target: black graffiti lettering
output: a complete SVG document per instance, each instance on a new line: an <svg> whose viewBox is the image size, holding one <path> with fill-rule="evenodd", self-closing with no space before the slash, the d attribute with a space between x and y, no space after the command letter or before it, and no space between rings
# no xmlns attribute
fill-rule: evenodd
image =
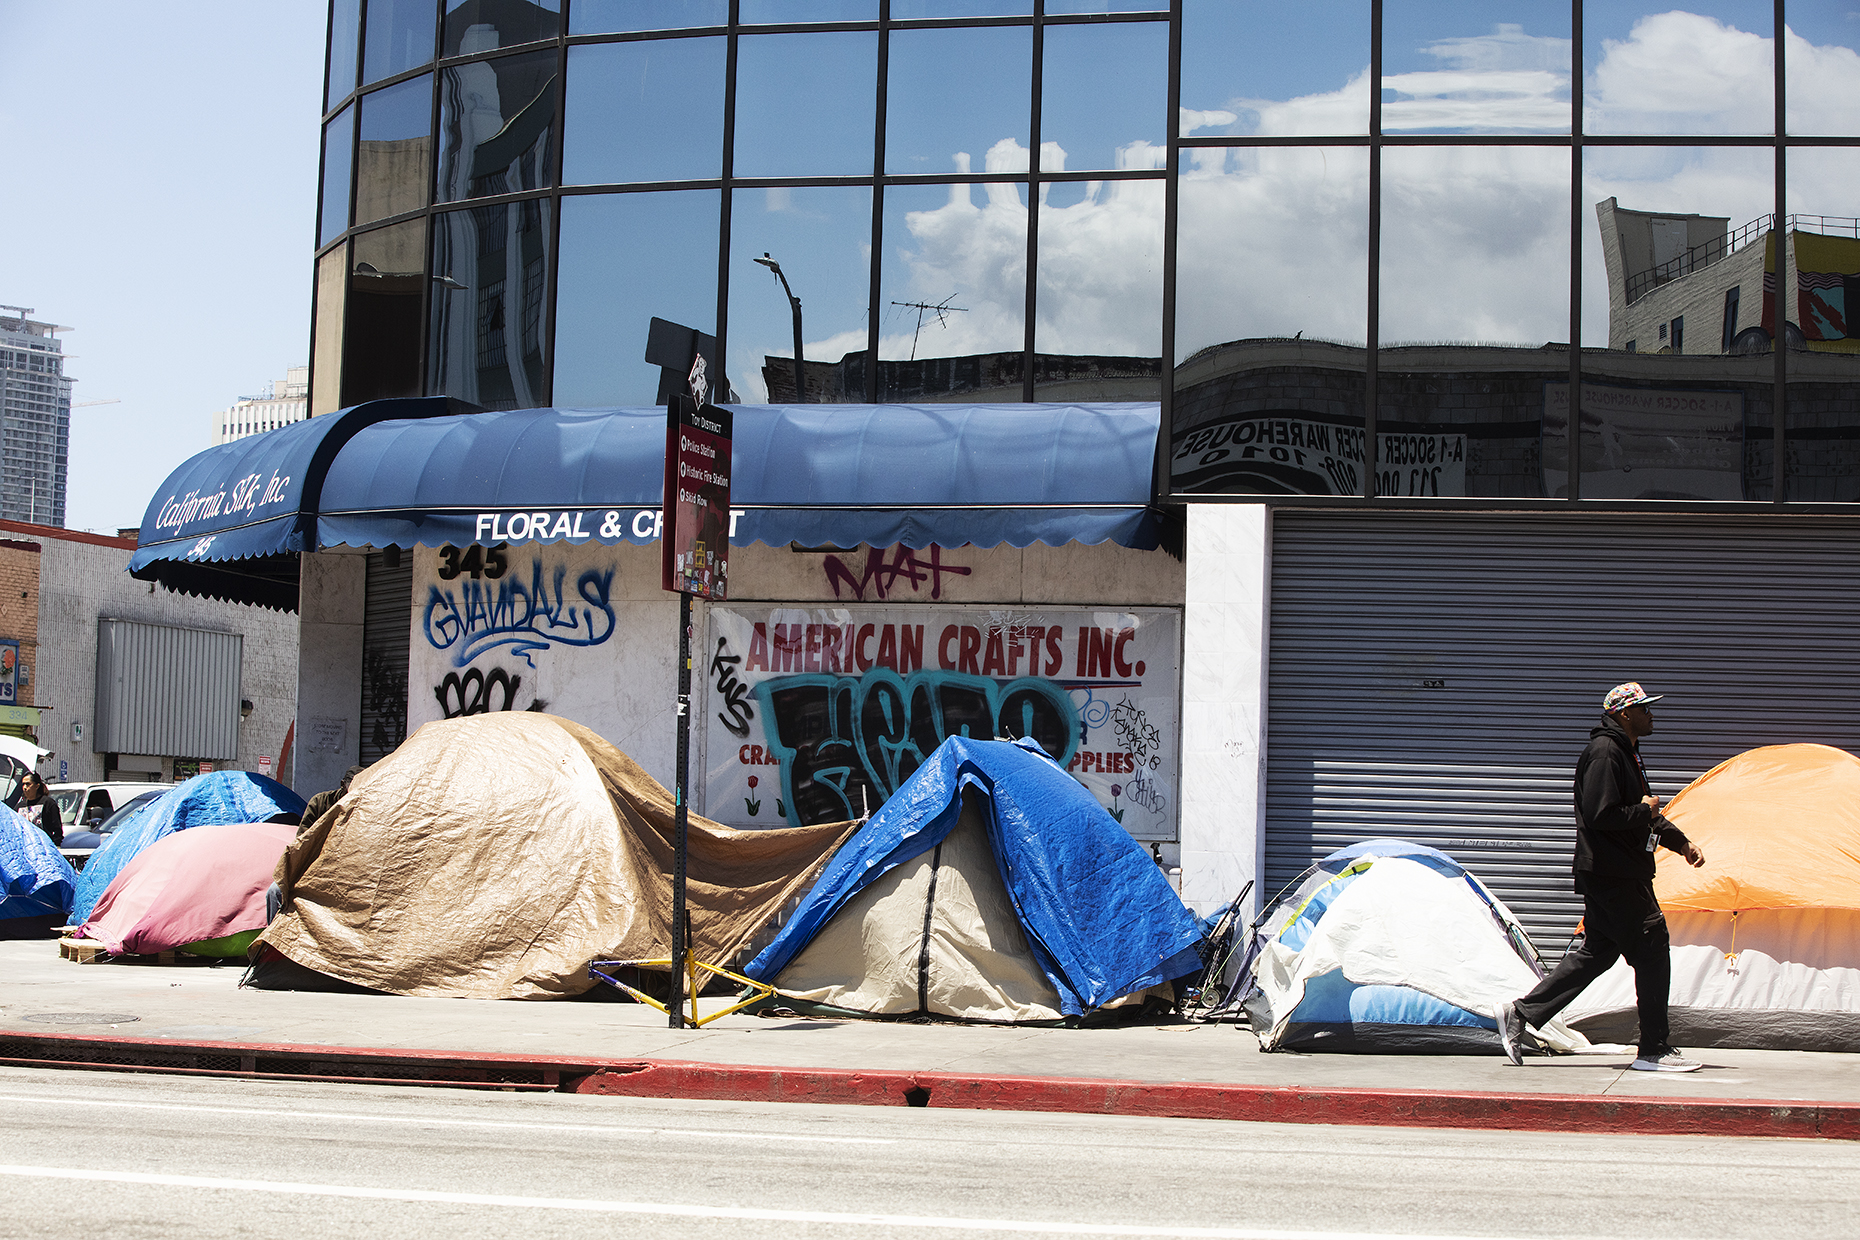
<svg viewBox="0 0 1860 1240"><path fill-rule="evenodd" d="M503 668L493 668L487 673L473 667L462 674L449 672L433 690L445 719L514 710L516 694L522 682L521 676L508 673ZM541 711L547 705L539 699L525 709Z"/></svg>
<svg viewBox="0 0 1860 1240"><path fill-rule="evenodd" d="M723 701L727 715L720 711L717 717L731 733L740 738L748 738L755 711L749 701L749 686L736 676L736 668L742 661L742 656L728 654L727 638L718 636L717 648L710 665L710 671L715 680L715 689Z"/></svg>

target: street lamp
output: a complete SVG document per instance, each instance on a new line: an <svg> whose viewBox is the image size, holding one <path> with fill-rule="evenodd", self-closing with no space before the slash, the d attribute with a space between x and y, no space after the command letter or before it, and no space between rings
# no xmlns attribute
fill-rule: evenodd
<svg viewBox="0 0 1860 1240"><path fill-rule="evenodd" d="M752 261L767 267L781 284L791 304L793 323L794 345L794 365L797 403L806 403L802 349L802 303L793 293L778 262L765 252L763 256Z"/></svg>

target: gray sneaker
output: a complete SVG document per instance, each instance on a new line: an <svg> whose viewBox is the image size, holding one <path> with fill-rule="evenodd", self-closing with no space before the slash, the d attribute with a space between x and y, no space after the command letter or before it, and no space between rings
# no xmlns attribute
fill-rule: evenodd
<svg viewBox="0 0 1860 1240"><path fill-rule="evenodd" d="M1500 1005L1494 1013L1497 1029L1505 1055L1513 1066L1522 1066L1520 1045L1524 1032L1524 1023L1513 1002L1507 1002Z"/></svg>
<svg viewBox="0 0 1860 1240"><path fill-rule="evenodd" d="M1643 1053L1629 1066L1633 1070L1655 1072L1671 1072L1676 1073L1697 1071L1703 1066L1698 1062L1686 1059L1671 1047L1665 1047L1654 1053Z"/></svg>

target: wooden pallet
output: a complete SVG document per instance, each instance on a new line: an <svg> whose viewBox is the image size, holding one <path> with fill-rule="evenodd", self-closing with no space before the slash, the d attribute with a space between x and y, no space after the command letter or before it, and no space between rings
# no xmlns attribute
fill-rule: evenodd
<svg viewBox="0 0 1860 1240"><path fill-rule="evenodd" d="M89 964L109 962L113 960L164 965L193 962L202 958L170 950L146 955L128 954L112 957L102 942L87 939L61 938L59 942L60 957L81 964Z"/></svg>

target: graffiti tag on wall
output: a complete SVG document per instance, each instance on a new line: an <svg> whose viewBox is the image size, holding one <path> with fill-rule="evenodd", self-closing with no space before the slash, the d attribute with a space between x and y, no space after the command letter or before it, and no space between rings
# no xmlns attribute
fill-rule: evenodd
<svg viewBox="0 0 1860 1240"><path fill-rule="evenodd" d="M864 600L869 586L877 600L887 599L901 580L918 593L926 580L931 584L930 599L940 601L943 575L969 576L972 571L969 567L943 564L941 547L934 545L927 548L927 558L920 559L915 550L899 544L891 560L887 561L885 547L869 549L862 572L857 576L837 554L827 555L822 563L826 578L833 588L835 598L841 597L842 584L849 588L854 598Z"/></svg>
<svg viewBox="0 0 1860 1240"><path fill-rule="evenodd" d="M1176 701L1173 615L905 607L772 608L756 619L740 609L714 608L710 686L717 698L710 732L708 805L728 822L731 805L760 825L767 817L759 790L774 789L777 816L795 825L839 820L876 810L948 736L994 739L1033 738L1107 806L1139 811L1123 820L1130 829L1168 835Z"/></svg>
<svg viewBox="0 0 1860 1240"><path fill-rule="evenodd" d="M513 675L500 668L494 668L487 672L472 667L463 673L449 672L433 690L444 718L449 719L472 715L515 710L516 694L522 682L521 675ZM547 704L536 698L525 710L542 712Z"/></svg>
<svg viewBox="0 0 1860 1240"><path fill-rule="evenodd" d="M527 576L518 568L497 579L456 579L445 585L430 585L422 617L422 633L431 647L446 652L452 665L461 668L486 651L503 648L534 668L533 654L554 647L591 647L606 643L617 625L612 599L613 568L583 570L570 585L568 567L557 563L550 572L540 558L531 561Z"/></svg>

